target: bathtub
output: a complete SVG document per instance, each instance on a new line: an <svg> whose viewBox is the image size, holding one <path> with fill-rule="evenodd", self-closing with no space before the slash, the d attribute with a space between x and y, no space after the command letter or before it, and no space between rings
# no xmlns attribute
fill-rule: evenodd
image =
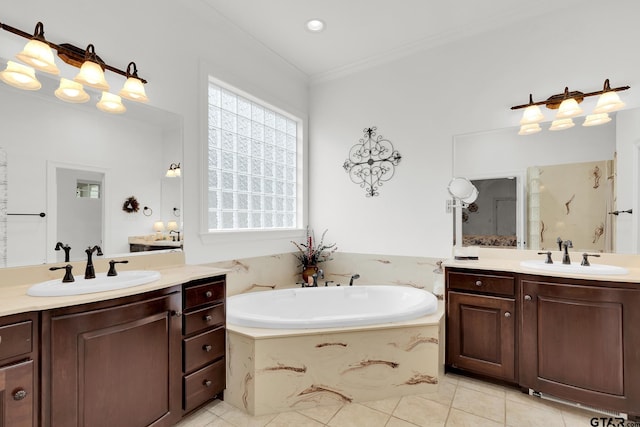
<svg viewBox="0 0 640 427"><path fill-rule="evenodd" d="M250 293L232 296L227 299L227 323L248 327L282 329L337 328L344 327L370 325L410 320L434 313L438 306L436 297L429 292L411 287L377 285L341 286L287 289Z"/></svg>

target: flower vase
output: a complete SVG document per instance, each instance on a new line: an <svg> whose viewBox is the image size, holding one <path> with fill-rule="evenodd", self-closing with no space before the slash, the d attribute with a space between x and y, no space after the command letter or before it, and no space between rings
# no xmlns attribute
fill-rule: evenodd
<svg viewBox="0 0 640 427"><path fill-rule="evenodd" d="M318 267L315 265L306 265L308 266L304 266L304 268L302 272L302 277L304 282L307 283L309 282L309 278L318 271Z"/></svg>

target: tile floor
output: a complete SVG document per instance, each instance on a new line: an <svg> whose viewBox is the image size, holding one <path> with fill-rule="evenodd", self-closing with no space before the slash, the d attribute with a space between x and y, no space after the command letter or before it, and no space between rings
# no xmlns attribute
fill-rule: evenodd
<svg viewBox="0 0 640 427"><path fill-rule="evenodd" d="M183 420L177 427L391 427L444 426L496 427L500 426L519 427L535 426L546 427L589 427L591 418L597 414L529 396L515 389L508 388L457 375L447 374L436 393L408 396L364 403L341 404L261 416L250 416L223 401L215 401Z"/></svg>

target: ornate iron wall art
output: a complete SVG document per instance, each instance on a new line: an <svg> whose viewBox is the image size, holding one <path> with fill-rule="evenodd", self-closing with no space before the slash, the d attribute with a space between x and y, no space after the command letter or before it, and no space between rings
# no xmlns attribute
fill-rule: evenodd
<svg viewBox="0 0 640 427"><path fill-rule="evenodd" d="M364 138L360 139L358 144L354 145L350 150L348 159L344 162L343 167L348 174L353 183L359 184L361 188L365 188L366 196L370 197L379 195L378 189L384 182L388 181L394 176L395 168L399 163L401 159L401 155L393 146L391 142L380 135L376 135L376 127L364 128Z"/></svg>

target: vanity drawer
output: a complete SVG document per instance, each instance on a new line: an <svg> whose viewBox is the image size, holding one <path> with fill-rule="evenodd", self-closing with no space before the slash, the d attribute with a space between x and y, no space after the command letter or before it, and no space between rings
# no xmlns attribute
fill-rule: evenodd
<svg viewBox="0 0 640 427"><path fill-rule="evenodd" d="M188 335L198 331L222 324L225 322L225 311L223 302L214 306L187 313L184 316L184 335Z"/></svg>
<svg viewBox="0 0 640 427"><path fill-rule="evenodd" d="M512 277L478 273L468 273L447 271L448 289L465 290L511 296L515 296L515 279Z"/></svg>
<svg viewBox="0 0 640 427"><path fill-rule="evenodd" d="M218 328L183 340L183 369L186 374L209 363L216 359L225 355L225 327Z"/></svg>
<svg viewBox="0 0 640 427"><path fill-rule="evenodd" d="M211 399L225 389L225 360L224 358L189 375L185 376L183 380L184 394L184 398L183 407L185 411L190 411L205 402Z"/></svg>
<svg viewBox="0 0 640 427"><path fill-rule="evenodd" d="M30 320L0 327L0 360L27 353L32 352L32 322Z"/></svg>
<svg viewBox="0 0 640 427"><path fill-rule="evenodd" d="M220 301L224 299L225 295L225 282L223 277L221 279L188 286L185 287L184 298L184 309L186 310L203 305Z"/></svg>

